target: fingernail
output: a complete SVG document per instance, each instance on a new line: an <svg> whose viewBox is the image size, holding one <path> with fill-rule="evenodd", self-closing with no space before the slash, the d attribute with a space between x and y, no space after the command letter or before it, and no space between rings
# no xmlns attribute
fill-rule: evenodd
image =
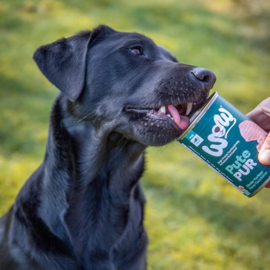
<svg viewBox="0 0 270 270"><path fill-rule="evenodd" d="M259 158L260 162L266 165L270 165L270 150L264 150L263 152L259 154Z"/></svg>

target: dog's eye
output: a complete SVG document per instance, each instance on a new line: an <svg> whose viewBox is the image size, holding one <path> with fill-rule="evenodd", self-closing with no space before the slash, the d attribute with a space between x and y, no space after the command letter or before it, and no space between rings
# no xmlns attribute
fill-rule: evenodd
<svg viewBox="0 0 270 270"><path fill-rule="evenodd" d="M130 52L136 55L141 56L143 54L142 49L141 47L133 47L128 50L132 51Z"/></svg>

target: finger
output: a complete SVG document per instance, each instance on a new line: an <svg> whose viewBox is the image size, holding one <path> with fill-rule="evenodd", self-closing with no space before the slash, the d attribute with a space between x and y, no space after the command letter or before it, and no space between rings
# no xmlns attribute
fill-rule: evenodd
<svg viewBox="0 0 270 270"><path fill-rule="evenodd" d="M270 129L270 98L268 98L263 101L253 110L247 114L247 118L248 117L262 128L269 131Z"/></svg>
<svg viewBox="0 0 270 270"><path fill-rule="evenodd" d="M269 188L270 188L270 182L264 187Z"/></svg>
<svg viewBox="0 0 270 270"><path fill-rule="evenodd" d="M270 133L269 133L264 142L259 154L258 158L261 164L262 163L264 165L270 165Z"/></svg>

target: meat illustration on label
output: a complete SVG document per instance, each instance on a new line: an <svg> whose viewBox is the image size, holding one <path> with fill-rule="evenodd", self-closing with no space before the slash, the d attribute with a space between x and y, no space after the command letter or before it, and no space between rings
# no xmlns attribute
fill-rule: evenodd
<svg viewBox="0 0 270 270"><path fill-rule="evenodd" d="M256 147L258 152L259 152L268 134L268 133L258 126L258 125L251 121L245 120L239 124L240 133L243 138L244 138L246 142L255 141L259 142L258 143L258 145Z"/></svg>

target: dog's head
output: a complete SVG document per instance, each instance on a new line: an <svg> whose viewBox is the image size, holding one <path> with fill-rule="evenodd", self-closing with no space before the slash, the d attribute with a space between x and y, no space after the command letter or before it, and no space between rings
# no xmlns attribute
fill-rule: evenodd
<svg viewBox="0 0 270 270"><path fill-rule="evenodd" d="M82 32L67 39L61 39L51 44L40 47L34 54L34 59L42 72L68 99L68 107L70 112L79 120L90 122L95 127L108 135L112 132L117 132L132 140L137 141L145 145L163 145L179 137L189 124L189 120L186 114L190 114L206 100L209 91L213 86L216 80L215 76L210 70L199 68L181 63L166 50L156 44L150 39L141 34L118 32L106 26L100 26L91 32Z"/></svg>

